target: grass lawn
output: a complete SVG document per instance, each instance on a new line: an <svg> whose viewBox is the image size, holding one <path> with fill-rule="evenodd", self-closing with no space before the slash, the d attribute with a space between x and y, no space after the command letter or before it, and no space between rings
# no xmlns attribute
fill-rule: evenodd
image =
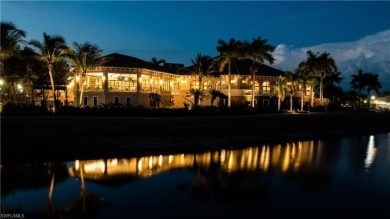
<svg viewBox="0 0 390 219"><path fill-rule="evenodd" d="M149 154L182 153L218 149L224 147L243 147L290 141L316 139L366 134L385 133L390 132L390 111L381 112L315 113L255 115L244 116L198 117L171 117L167 118L133 117L41 117L5 116L1 117L1 163L35 161L39 162L60 161L66 161L78 159L95 159L115 157L125 157Z"/></svg>

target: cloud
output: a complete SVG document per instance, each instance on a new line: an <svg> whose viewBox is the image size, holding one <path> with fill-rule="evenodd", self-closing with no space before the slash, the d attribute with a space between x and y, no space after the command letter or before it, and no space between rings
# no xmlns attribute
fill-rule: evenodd
<svg viewBox="0 0 390 219"><path fill-rule="evenodd" d="M365 72L371 72L379 75L379 78L382 85L382 91L386 90L390 90L390 29L371 35L369 35L353 42L329 43L300 48L296 48L293 46L282 44L278 45L273 53L275 61L273 66L284 71L288 70L292 71L297 67L299 63L306 59L306 51L311 50L316 53L328 52L335 60L339 70L344 78L344 79L341 85L346 91L351 89L349 84L352 74L357 74L358 70L361 69Z"/></svg>

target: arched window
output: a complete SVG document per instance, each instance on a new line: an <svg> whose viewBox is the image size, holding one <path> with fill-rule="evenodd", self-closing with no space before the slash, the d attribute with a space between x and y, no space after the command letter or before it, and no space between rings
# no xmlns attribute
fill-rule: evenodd
<svg viewBox="0 0 390 219"><path fill-rule="evenodd" d="M218 81L216 84L216 90L226 90L227 88L226 82L224 81Z"/></svg>
<svg viewBox="0 0 390 219"><path fill-rule="evenodd" d="M270 82L268 81L264 81L262 84L262 89L263 93L270 93Z"/></svg>
<svg viewBox="0 0 390 219"><path fill-rule="evenodd" d="M190 89L199 89L199 81L195 80L196 81L192 81L190 84Z"/></svg>
<svg viewBox="0 0 390 219"><path fill-rule="evenodd" d="M203 89L206 90L212 90L213 86L212 87L212 82L210 80L206 80L208 81L203 82Z"/></svg>

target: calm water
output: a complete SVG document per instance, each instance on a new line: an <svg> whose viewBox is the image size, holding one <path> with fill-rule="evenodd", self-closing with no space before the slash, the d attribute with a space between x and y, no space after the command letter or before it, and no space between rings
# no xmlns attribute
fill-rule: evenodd
<svg viewBox="0 0 390 219"><path fill-rule="evenodd" d="M155 155L123 159L79 160L63 163L28 164L13 166L1 166L2 179L1 198L2 213L20 214L27 218L61 217L66 218L196 218L244 218L272 218L276 216L299 216L307 218L335 218L357 216L366 216L370 218L390 218L390 133L376 135L318 141L294 142L276 145L264 145L236 150L229 149L191 154ZM52 192L51 202L49 196Z"/></svg>

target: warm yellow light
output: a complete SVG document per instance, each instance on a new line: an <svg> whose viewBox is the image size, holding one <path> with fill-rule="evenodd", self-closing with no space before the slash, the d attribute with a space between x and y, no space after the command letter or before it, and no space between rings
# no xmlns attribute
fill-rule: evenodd
<svg viewBox="0 0 390 219"><path fill-rule="evenodd" d="M162 79L159 81L160 85L164 84L163 83L163 80Z"/></svg>
<svg viewBox="0 0 390 219"><path fill-rule="evenodd" d="M374 100L375 98L375 96L371 96L371 99Z"/></svg>
<svg viewBox="0 0 390 219"><path fill-rule="evenodd" d="M106 77L104 76L102 76L102 81L105 81L106 79Z"/></svg>
<svg viewBox="0 0 390 219"><path fill-rule="evenodd" d="M150 83L153 83L153 79L150 79Z"/></svg>
<svg viewBox="0 0 390 219"><path fill-rule="evenodd" d="M142 82L142 78L139 78L139 82Z"/></svg>
<svg viewBox="0 0 390 219"><path fill-rule="evenodd" d="M76 80L77 82L81 79L80 78L79 76L76 76Z"/></svg>
<svg viewBox="0 0 390 219"><path fill-rule="evenodd" d="M0 85L1 87L4 83L4 82L1 78L0 80Z"/></svg>
<svg viewBox="0 0 390 219"><path fill-rule="evenodd" d="M75 169L78 170L79 168L79 160L76 160L75 163Z"/></svg>
<svg viewBox="0 0 390 219"><path fill-rule="evenodd" d="M186 80L183 79L181 82L183 83L181 84L186 84Z"/></svg>

